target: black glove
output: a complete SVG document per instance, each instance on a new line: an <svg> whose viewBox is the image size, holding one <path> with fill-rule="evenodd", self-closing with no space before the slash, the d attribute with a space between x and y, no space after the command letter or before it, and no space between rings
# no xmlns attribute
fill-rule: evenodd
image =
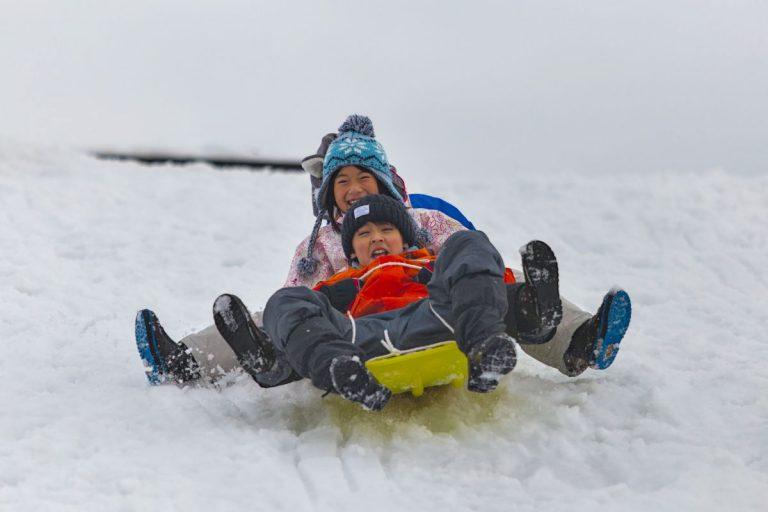
<svg viewBox="0 0 768 512"><path fill-rule="evenodd" d="M430 263L429 265L426 265L420 269L415 278L415 281L421 284L425 285L429 283L433 274L433 269Z"/></svg>
<svg viewBox="0 0 768 512"><path fill-rule="evenodd" d="M317 291L327 296L332 306L337 310L343 313L346 313L358 294L364 283L362 280L355 278L348 278L331 285L325 285L320 287Z"/></svg>

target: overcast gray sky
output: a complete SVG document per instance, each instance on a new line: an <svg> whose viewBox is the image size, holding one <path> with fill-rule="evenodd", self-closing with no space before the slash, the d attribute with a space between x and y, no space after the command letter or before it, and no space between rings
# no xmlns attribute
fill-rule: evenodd
<svg viewBox="0 0 768 512"><path fill-rule="evenodd" d="M315 149L321 135L336 128L349 112L369 114L392 161L402 169L417 169L429 173L464 173L471 169L523 172L551 171L602 172L723 169L730 172L768 172L768 2L682 0L648 1L391 1L203 2L140 0L99 2L81 0L0 2L3 14L0 23L0 139L92 147L159 148L300 157Z"/></svg>

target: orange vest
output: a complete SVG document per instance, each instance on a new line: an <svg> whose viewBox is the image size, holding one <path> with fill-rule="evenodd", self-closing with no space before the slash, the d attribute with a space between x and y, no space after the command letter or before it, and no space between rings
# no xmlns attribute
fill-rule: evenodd
<svg viewBox="0 0 768 512"><path fill-rule="evenodd" d="M426 249L419 249L398 255L389 255L378 257L363 268L349 268L336 274L327 280L319 283L314 287L315 291L323 285L331 285L345 279L356 278L363 281L363 285L349 309L351 316L357 317L401 308L417 301L428 297L427 286L417 281L417 275L422 268L432 269L436 257ZM515 283L511 269L506 268L504 278L505 283Z"/></svg>

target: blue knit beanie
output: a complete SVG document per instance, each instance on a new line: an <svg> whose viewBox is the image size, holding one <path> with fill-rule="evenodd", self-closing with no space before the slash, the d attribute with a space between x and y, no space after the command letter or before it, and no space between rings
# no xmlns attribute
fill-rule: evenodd
<svg viewBox="0 0 768 512"><path fill-rule="evenodd" d="M327 202L327 194L332 193L332 178L341 167L353 165L369 170L387 190L382 191L403 202L403 198L394 186L389 163L384 149L376 139L371 120L365 116L354 114L349 116L339 128L338 136L330 145L326 153L323 165L322 184L317 196L318 209L322 209Z"/></svg>

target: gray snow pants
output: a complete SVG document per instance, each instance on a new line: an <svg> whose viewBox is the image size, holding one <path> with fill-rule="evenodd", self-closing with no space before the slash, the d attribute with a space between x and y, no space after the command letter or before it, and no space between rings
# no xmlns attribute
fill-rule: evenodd
<svg viewBox="0 0 768 512"><path fill-rule="evenodd" d="M404 350L455 339L460 349L466 354L473 345L493 334L505 331L504 317L508 309L503 260L484 233L477 231L461 231L448 238L435 262L433 274L427 286L429 297L399 309L352 319L342 314L331 305L326 296L305 287L283 288L271 297L264 310L264 327L277 349L285 354L287 362L301 377L310 378L314 385L323 390L331 389L329 368L332 360L339 355L355 355L364 360L389 353L380 340L388 339L397 349ZM453 334L443 321L454 328Z"/></svg>
<svg viewBox="0 0 768 512"><path fill-rule="evenodd" d="M212 384L225 375L240 368L239 364L234 353L213 325L187 336L180 340L189 348L200 368L202 374L201 383L208 385ZM564 355L571 341L572 336L576 329L593 315L561 297L563 309L563 318L552 339L545 343L537 345L521 345L522 350L528 355L546 365L554 368L566 375L573 376L568 371L563 360ZM263 327L262 312L257 311L252 314L254 322L259 327ZM524 281L524 275L518 271L514 271L515 277L519 283Z"/></svg>

